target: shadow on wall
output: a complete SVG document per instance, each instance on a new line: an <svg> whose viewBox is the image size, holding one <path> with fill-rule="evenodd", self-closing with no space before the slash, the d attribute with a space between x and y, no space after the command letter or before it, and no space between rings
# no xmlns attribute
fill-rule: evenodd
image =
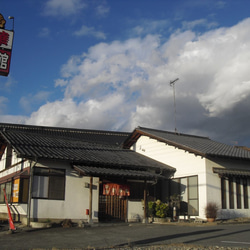
<svg viewBox="0 0 250 250"><path fill-rule="evenodd" d="M232 219L241 217L245 217L246 216L242 213L234 210L221 209L218 213L218 218L221 219Z"/></svg>

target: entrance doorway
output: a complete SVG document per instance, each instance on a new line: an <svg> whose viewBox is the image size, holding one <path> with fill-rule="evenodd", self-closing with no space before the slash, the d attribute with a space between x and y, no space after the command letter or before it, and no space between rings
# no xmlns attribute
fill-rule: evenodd
<svg viewBox="0 0 250 250"><path fill-rule="evenodd" d="M110 195L101 195L100 193L99 200L99 214L98 212L99 221L116 221L125 222L127 219L127 197L122 197Z"/></svg>

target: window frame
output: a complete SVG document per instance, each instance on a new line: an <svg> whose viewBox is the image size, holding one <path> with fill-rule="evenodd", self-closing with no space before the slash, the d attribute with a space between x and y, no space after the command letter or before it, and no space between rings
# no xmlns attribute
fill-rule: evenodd
<svg viewBox="0 0 250 250"><path fill-rule="evenodd" d="M234 180L233 178L229 178L228 182L229 190L229 209L235 209L234 202Z"/></svg>
<svg viewBox="0 0 250 250"><path fill-rule="evenodd" d="M248 189L248 180L249 179L245 178L243 180L242 186L243 184L243 197L244 209L249 209L249 204Z"/></svg>
<svg viewBox="0 0 250 250"><path fill-rule="evenodd" d="M66 170L64 169L56 168L52 168L34 167L33 172L33 177L32 194L32 198L35 199L58 200L65 200L66 175ZM60 185L59 189L55 192L53 183L54 184L56 177L58 182L59 181ZM40 187L43 187L45 192L40 193L40 194L36 192L42 191ZM35 179L36 179L37 176L40 182L41 183L36 183ZM37 188L35 191L35 187Z"/></svg>
<svg viewBox="0 0 250 250"><path fill-rule="evenodd" d="M180 195L181 196L184 194L180 192L182 191L181 186L183 182L181 180L187 179L186 180L187 185L186 188L186 195L187 201L180 201L180 215L198 216L199 214L199 180L198 175L194 175L190 176L184 176L186 177L175 178L171 179L170 188L170 196L176 194ZM191 196L190 182L190 178L196 178L196 197L192 197L194 193L193 192ZM193 210L192 204L193 204L196 203L197 207L197 209ZM185 202L187 207L184 206ZM191 188L194 188L192 185ZM186 210L188 211L183 211Z"/></svg>
<svg viewBox="0 0 250 250"><path fill-rule="evenodd" d="M12 163L12 148L10 144L7 144L6 147L6 152L5 165L5 169L7 169L11 167Z"/></svg>
<svg viewBox="0 0 250 250"><path fill-rule="evenodd" d="M242 195L241 188L241 180L240 178L236 178L236 197L237 209L241 209L242 207L242 203L241 199Z"/></svg>

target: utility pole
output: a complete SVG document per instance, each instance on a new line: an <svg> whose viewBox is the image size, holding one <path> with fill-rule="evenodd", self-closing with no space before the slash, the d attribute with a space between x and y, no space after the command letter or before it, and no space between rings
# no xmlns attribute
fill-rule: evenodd
<svg viewBox="0 0 250 250"><path fill-rule="evenodd" d="M176 123L176 107L175 92L175 83L180 79L178 78L174 79L176 80L170 81L170 86L173 87L173 91L174 105L174 113L175 127L175 132L177 132Z"/></svg>

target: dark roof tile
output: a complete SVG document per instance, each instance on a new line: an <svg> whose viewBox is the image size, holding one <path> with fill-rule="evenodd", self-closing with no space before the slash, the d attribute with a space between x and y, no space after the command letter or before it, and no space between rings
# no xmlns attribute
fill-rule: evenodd
<svg viewBox="0 0 250 250"><path fill-rule="evenodd" d="M169 172L175 172L174 168L153 160L128 149L124 149L120 146L114 143L120 135L120 133L110 132L100 132L103 141L98 137L98 133L94 131L94 136L90 136L86 139L83 135L85 131L79 131L80 135L75 137L74 128L72 134L69 128L64 134L60 129L60 133L58 133L57 129L40 129L35 127L29 127L29 129L7 126L7 129L0 129L0 133L4 139L10 142L19 157L28 158L36 158L57 159L94 166L105 166L126 167L132 169L146 169L151 168ZM115 138L111 139L112 135Z"/></svg>
<svg viewBox="0 0 250 250"><path fill-rule="evenodd" d="M219 142L214 141L206 137L195 136L191 135L170 132L141 127L138 127L127 139L124 143L125 148L129 148L141 135L146 135L150 137L155 139L188 151L195 154L207 157L223 157L236 158L250 160L250 151L246 150L242 148L224 144Z"/></svg>

